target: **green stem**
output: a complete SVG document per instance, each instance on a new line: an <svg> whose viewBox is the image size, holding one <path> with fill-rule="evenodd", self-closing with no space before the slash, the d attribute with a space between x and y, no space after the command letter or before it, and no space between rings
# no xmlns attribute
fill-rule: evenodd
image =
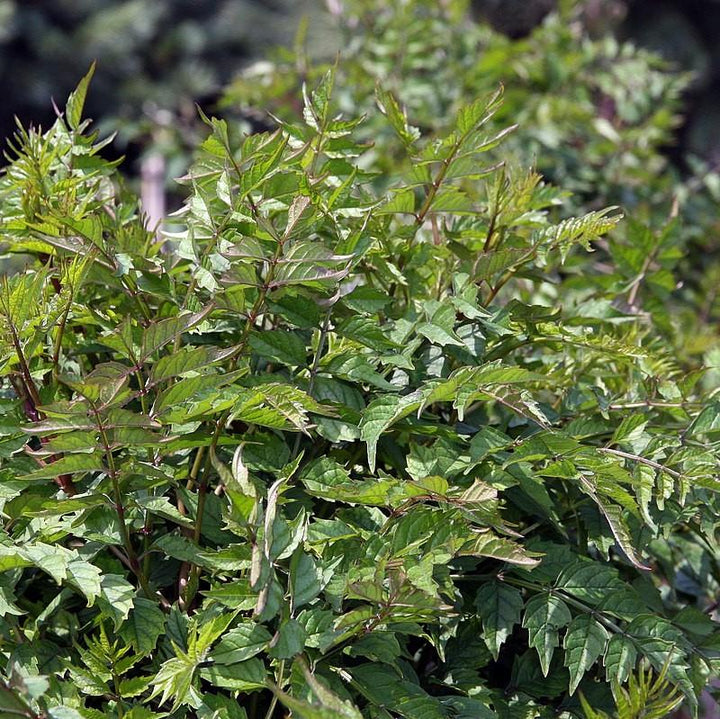
<svg viewBox="0 0 720 719"><path fill-rule="evenodd" d="M108 473L113 489L115 507L118 517L121 535L131 569L136 575L143 591L148 598L153 598L146 576L135 552L125 519L125 511L115 462L106 429L95 406L91 403L104 450L108 467Z"/></svg>
<svg viewBox="0 0 720 719"><path fill-rule="evenodd" d="M600 452L613 455L633 461L653 468L659 471L664 472L677 479L683 478L683 474L669 468L662 464L638 455L618 450L603 447L597 449Z"/></svg>
<svg viewBox="0 0 720 719"><path fill-rule="evenodd" d="M72 304L72 300L69 300L59 321L54 343L52 361L52 369L53 377L57 380L59 361L63 337L69 314Z"/></svg>
<svg viewBox="0 0 720 719"><path fill-rule="evenodd" d="M320 334L312 365L309 372L309 380L307 393L312 397L316 378L319 368L319 364L323 354L328 335L332 310L332 305L327 311L323 324L321 328ZM294 445L292 455L292 459L296 458L299 451L301 442L301 433L298 433Z"/></svg>
<svg viewBox="0 0 720 719"><path fill-rule="evenodd" d="M284 679L285 660L280 660L278 665L277 684L278 689L282 690L282 683ZM265 716L265 719L272 719L272 717L278 702L278 697L277 693L273 693L273 696Z"/></svg>

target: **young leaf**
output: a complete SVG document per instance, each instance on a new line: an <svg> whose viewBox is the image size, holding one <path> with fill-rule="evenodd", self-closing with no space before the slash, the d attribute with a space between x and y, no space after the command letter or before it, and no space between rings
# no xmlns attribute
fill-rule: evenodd
<svg viewBox="0 0 720 719"><path fill-rule="evenodd" d="M78 130L81 119L89 84L95 72L95 62L93 62L89 70L79 83L68 99L66 107L66 117L69 127L73 130Z"/></svg>

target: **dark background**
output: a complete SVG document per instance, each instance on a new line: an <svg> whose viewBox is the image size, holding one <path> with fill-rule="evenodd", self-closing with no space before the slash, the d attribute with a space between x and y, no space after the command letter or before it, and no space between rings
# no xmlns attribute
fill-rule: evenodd
<svg viewBox="0 0 720 719"><path fill-rule="evenodd" d="M0 0L0 85L4 95L0 108L0 136L8 137L13 130L16 115L24 123L47 125L53 121L51 98L61 103L95 58L99 62L86 110L105 129L118 130L117 149L130 155L129 172L144 147L177 141L177 133L192 132L196 117L195 102L211 109L220 91L239 69L266 56L273 47L291 44L302 16L308 16L308 49L317 56L333 55L338 45L337 32L323 0ZM716 165L720 160L720 0L585 0L591 31L597 34L610 32L663 54L678 69L694 71L695 78L686 98L686 117L673 152L678 158L691 151ZM474 18L485 20L512 37L523 37L555 6L557 0L473 0Z"/></svg>

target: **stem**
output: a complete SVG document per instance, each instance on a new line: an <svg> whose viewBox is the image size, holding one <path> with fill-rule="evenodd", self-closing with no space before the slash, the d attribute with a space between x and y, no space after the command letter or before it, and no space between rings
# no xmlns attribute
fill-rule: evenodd
<svg viewBox="0 0 720 719"><path fill-rule="evenodd" d="M58 328L54 343L52 361L53 371L53 376L57 379L59 359L61 350L62 341L72 303L72 299L68 301L68 302L58 324Z"/></svg>
<svg viewBox="0 0 720 719"><path fill-rule="evenodd" d="M273 696L265 716L265 719L272 719L273 714L278 702L278 697L277 693L273 693ZM277 687L282 690L282 684L284 677L285 661L284 659L279 661L278 668L277 683Z"/></svg>
<svg viewBox="0 0 720 719"><path fill-rule="evenodd" d="M10 330L12 341L20 366L24 384L29 398L32 401L33 409L37 410L37 407L41 405L41 402L38 391L30 372L24 354L15 326L8 318L8 326Z"/></svg>
<svg viewBox="0 0 720 719"><path fill-rule="evenodd" d="M216 422L216 427L203 467L202 477L198 486L198 496L193 539L195 543L199 544L201 536L208 484L211 459L217 445L221 431L229 414L227 409ZM184 602L186 611L190 609L194 599L200 576L201 570L200 566L196 564L183 563L181 570L181 575L179 583L182 589L184 580L185 595ZM202 454L199 450L191 471L199 472L199 461ZM186 572L191 576L183 577Z"/></svg>
<svg viewBox="0 0 720 719"><path fill-rule="evenodd" d="M675 471L660 463L635 454L609 448L598 448L598 451L603 453L610 454L634 461L649 466L666 473L673 477L679 479L683 477L682 473Z"/></svg>
<svg viewBox="0 0 720 719"><path fill-rule="evenodd" d="M199 472L202 466L203 456L206 448L202 446L198 448L187 482L186 487L189 491L193 488L197 480Z"/></svg>
<svg viewBox="0 0 720 719"><path fill-rule="evenodd" d="M629 409L635 409L651 407L656 408L679 408L684 409L688 407L699 407L701 403L691 402L667 402L649 400L609 405L608 410L619 411Z"/></svg>
<svg viewBox="0 0 720 719"><path fill-rule="evenodd" d="M138 559L125 520L125 511L115 463L106 429L95 406L91 403L95 416L108 467L108 474L112 484L116 511L118 516L121 534L130 567L137 577L144 592L149 599L153 597L147 579Z"/></svg>
<svg viewBox="0 0 720 719"><path fill-rule="evenodd" d="M319 365L326 342L329 329L332 310L332 306L327 310L323 324L321 328L318 344L313 361L312 365L309 372L309 381L307 393L312 397L316 378L319 369ZM299 451L301 440L301 433L297 433L296 440L293 449L292 456L293 460L296 457Z"/></svg>
<svg viewBox="0 0 720 719"><path fill-rule="evenodd" d="M30 376L30 387L24 377L17 380L10 374L10 381L19 399L22 401L26 417L32 422L37 422L42 420L44 416L37 408L39 400L35 401L33 395L37 396L37 390ZM78 493L70 474L63 474L54 478L55 484L62 489L65 494L69 496L73 496ZM58 459L58 455L52 455L49 459L48 463L52 463ZM50 437L42 437L41 442L43 445L49 441ZM45 463L36 457L37 460L43 467Z"/></svg>
<svg viewBox="0 0 720 719"><path fill-rule="evenodd" d="M217 420L215 432L210 445L210 449L205 458L205 462L203 468L202 478L198 487L198 500L194 531L194 542L199 543L202 530L203 517L209 477L211 458L216 448L220 433L224 424L223 417Z"/></svg>
<svg viewBox="0 0 720 719"><path fill-rule="evenodd" d="M2 707L0 710L3 714L7 714L37 719L39 715L34 714L29 711L24 711L12 708Z"/></svg>
<svg viewBox="0 0 720 719"><path fill-rule="evenodd" d="M503 171L503 182L498 181L497 189L495 197L495 201L491 217L485 242L483 248L483 253L487 253L491 248L492 240L495 230L497 219L500 213L500 199L502 191L505 189L506 181L506 176ZM473 269L475 271L478 259L476 260Z"/></svg>
<svg viewBox="0 0 720 719"><path fill-rule="evenodd" d="M633 282L628 294L627 302L630 307L636 307L636 301L638 292L642 283L645 278L650 267L654 260L659 249L657 245L654 250L647 256L640 271L640 272Z"/></svg>

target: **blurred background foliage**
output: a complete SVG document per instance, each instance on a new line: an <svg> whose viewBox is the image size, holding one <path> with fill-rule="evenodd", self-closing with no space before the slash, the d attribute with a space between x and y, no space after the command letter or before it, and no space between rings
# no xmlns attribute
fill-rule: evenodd
<svg viewBox="0 0 720 719"><path fill-rule="evenodd" d="M305 43L312 58L332 56L344 43L343 35L323 0L0 0L0 78L5 96L0 109L0 135L7 138L14 128L14 117L46 126L51 122L50 98L64 98L94 59L100 60L87 110L107 127L118 131L118 147L136 157L148 143L159 144L166 155L172 156L178 143L184 145L183 136L196 131L195 101L210 109L224 86L244 67L267 56L271 47L291 45L302 17L307 17L308 36ZM716 0L585 0L586 30L595 37L613 37L631 41L661 54L679 71L694 73L683 94L683 120L667 150L680 165L689 151L716 164L720 159L720 142L716 128L720 119L720 2ZM515 40L527 37L560 4L558 0L472 0L470 11L475 21L488 22L501 34ZM329 0L329 8L340 14L343 3L339 0Z"/></svg>
<svg viewBox="0 0 720 719"><path fill-rule="evenodd" d="M86 111L106 129L119 132L115 147L134 158L150 145L182 162L177 149L195 143L199 126L195 103L211 107L223 86L239 69L275 46L291 43L301 19L307 16L312 46L317 54L335 53L333 22L318 0L0 0L0 82L5 97L0 107L0 135L7 138L14 129L16 115L22 122L49 125L53 120L51 98L61 103L93 61L99 61ZM185 167L176 165L168 170L180 174ZM124 170L137 171L132 162Z"/></svg>

